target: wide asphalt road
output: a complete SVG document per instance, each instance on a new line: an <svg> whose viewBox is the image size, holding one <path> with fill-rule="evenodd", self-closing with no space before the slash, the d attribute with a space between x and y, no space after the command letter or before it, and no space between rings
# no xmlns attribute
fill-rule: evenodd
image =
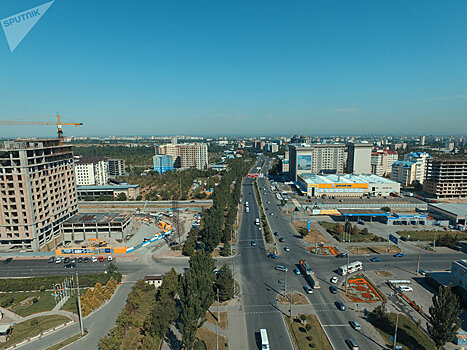
<svg viewBox="0 0 467 350"><path fill-rule="evenodd" d="M260 217L257 204L254 197L254 189L251 179L245 179L243 186L243 203L248 201L250 209L249 213L244 212L239 232L238 253L236 260L239 265L242 303L244 310L248 334L247 334L249 349L256 349L260 348L259 330L263 328L267 330L270 345L272 350L279 349L284 350L293 349L283 319L283 315L276 307L276 299L279 289L277 282L283 273L274 270L275 262L267 259L261 231L255 224L255 219ZM252 240L256 241L256 246L251 245Z"/></svg>

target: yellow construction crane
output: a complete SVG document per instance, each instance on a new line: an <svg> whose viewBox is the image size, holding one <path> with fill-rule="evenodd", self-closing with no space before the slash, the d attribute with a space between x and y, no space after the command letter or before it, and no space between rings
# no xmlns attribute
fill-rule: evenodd
<svg viewBox="0 0 467 350"><path fill-rule="evenodd" d="M60 144L63 144L63 137L64 139L62 127L64 125L70 125L79 126L84 124L82 123L75 123L73 122L63 123L62 124L60 115L57 114L57 121L55 122L32 121L22 120L14 120L0 121L0 125L56 125L58 130L58 138L60 142Z"/></svg>

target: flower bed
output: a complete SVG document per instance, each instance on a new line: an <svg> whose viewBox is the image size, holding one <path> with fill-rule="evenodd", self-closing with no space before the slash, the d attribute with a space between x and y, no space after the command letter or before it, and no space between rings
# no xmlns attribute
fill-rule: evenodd
<svg viewBox="0 0 467 350"><path fill-rule="evenodd" d="M358 279L350 279L348 282L348 294L351 300L355 302L376 302L382 300L380 296L372 286L369 282L367 282L363 277Z"/></svg>

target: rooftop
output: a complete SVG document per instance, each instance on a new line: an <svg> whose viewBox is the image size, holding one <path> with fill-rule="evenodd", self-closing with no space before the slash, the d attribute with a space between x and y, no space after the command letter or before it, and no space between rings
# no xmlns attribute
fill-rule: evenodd
<svg viewBox="0 0 467 350"><path fill-rule="evenodd" d="M65 221L64 224L78 224L82 223L91 224L99 224L120 223L130 219L130 217L128 214L118 213L98 213L94 214L90 213L84 214L78 214Z"/></svg>
<svg viewBox="0 0 467 350"><path fill-rule="evenodd" d="M77 162L74 163L79 164L84 164L95 163L106 160L107 158L100 156L85 156L87 157L82 157L75 161Z"/></svg>
<svg viewBox="0 0 467 350"><path fill-rule="evenodd" d="M457 216L467 216L467 203L430 203L429 206L437 208L450 213Z"/></svg>
<svg viewBox="0 0 467 350"><path fill-rule="evenodd" d="M391 184L395 184L396 182L376 175L370 174L363 174L359 175L353 174L339 175L331 174L327 175L307 174L303 174L299 176L307 183L310 184L322 184L343 183L347 184L362 183L368 183Z"/></svg>
<svg viewBox="0 0 467 350"><path fill-rule="evenodd" d="M136 188L140 186L138 185L123 184L119 184L117 185L92 185L78 186L77 188L78 192L80 190L104 190L108 189L115 190L124 190L130 188Z"/></svg>

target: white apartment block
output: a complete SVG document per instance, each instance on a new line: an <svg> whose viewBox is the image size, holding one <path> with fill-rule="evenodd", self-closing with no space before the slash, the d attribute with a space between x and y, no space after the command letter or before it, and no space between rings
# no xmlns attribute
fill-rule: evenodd
<svg viewBox="0 0 467 350"><path fill-rule="evenodd" d="M1 249L24 250L31 251L52 250L64 240L60 228L62 222L75 215L78 211L72 149L71 145L61 145L58 139L32 139L30 140L6 141L0 144L0 245Z"/></svg>
<svg viewBox="0 0 467 350"><path fill-rule="evenodd" d="M348 147L347 163L347 173L364 174L371 174L371 157L373 145L369 143L349 143L347 147Z"/></svg>
<svg viewBox="0 0 467 350"><path fill-rule="evenodd" d="M387 149L377 149L372 152L371 159L371 173L383 177L390 176L392 172L392 164L398 161L398 154L396 151L392 151Z"/></svg>
<svg viewBox="0 0 467 350"><path fill-rule="evenodd" d="M102 185L108 184L109 180L109 165L108 160L103 157L95 156L88 157L83 157L78 159L75 163L75 170L76 182L77 186Z"/></svg>
<svg viewBox="0 0 467 350"><path fill-rule="evenodd" d="M179 144L175 144L171 143L173 144L156 145L156 155L171 155L174 160L173 168L179 168L184 169L193 168L197 169L204 170L208 168L208 148L207 144L201 143Z"/></svg>
<svg viewBox="0 0 467 350"><path fill-rule="evenodd" d="M431 159L431 155L425 152L412 152L414 153L409 153L404 156L404 160L407 161L414 162L412 163L417 163L417 166L415 178L420 184L423 184L426 177L427 162L430 157Z"/></svg>

